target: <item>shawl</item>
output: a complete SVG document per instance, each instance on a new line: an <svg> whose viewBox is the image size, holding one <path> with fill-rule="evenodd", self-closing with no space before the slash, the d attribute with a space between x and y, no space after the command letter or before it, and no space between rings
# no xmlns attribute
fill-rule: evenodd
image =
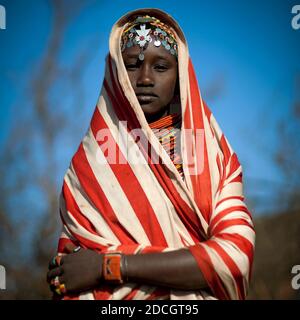
<svg viewBox="0 0 300 320"><path fill-rule="evenodd" d="M203 290L191 291L167 289L133 283L111 286L100 284L99 288L76 295L67 294L64 299L202 299L244 299L247 293L253 259L255 235L252 219L244 201L242 185L242 169L238 159L206 104L202 99L184 35L177 22L169 15L159 9L140 9L124 15L112 28L109 44L110 51L106 59L105 75L101 92L87 132L72 159L64 178L60 200L60 215L62 222L62 231L58 245L58 254L66 254L64 247L68 242L103 253L116 250L128 254L171 251L182 248L190 250L210 289L210 293ZM173 28L178 44L178 64L181 112L181 149L183 178L148 124L131 85L123 61L120 46L120 38L128 20L136 15L153 15Z"/></svg>

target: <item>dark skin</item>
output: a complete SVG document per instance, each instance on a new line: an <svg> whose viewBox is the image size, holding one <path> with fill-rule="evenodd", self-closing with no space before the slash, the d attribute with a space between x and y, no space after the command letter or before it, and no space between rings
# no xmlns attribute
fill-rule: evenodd
<svg viewBox="0 0 300 320"><path fill-rule="evenodd" d="M177 81L177 62L175 57L171 55L168 51L161 46L159 47L155 47L152 41L144 52L145 59L141 62L138 58L140 51L140 46L133 46L126 49L123 53L123 60L128 73L129 78L134 91L138 99L142 109L148 122L154 121L166 115L170 103L174 95Z"/></svg>
<svg viewBox="0 0 300 320"><path fill-rule="evenodd" d="M139 101L148 122L156 120L167 114L169 105L175 93L178 73L176 58L167 51L163 46L155 47L152 41L144 52L145 59L139 62L138 57L140 50L139 46L134 46L125 50L123 54L124 63L127 70L130 81ZM127 255L127 275L128 281L143 284L156 285L169 288L187 290L197 290L207 288L207 284L192 254L186 248L164 253L152 253L132 255ZM70 253L62 258L60 267L56 267L49 265L49 271L47 275L47 281L50 282L55 276L59 276L60 282L65 284L68 293L73 293L95 288L103 283L101 266L102 266L103 255L88 249L82 249L76 253L72 253L73 247L70 245L67 249Z"/></svg>

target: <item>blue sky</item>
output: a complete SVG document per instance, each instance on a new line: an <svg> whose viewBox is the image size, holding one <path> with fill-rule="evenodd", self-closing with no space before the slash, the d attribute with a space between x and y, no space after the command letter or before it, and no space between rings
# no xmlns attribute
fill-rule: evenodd
<svg viewBox="0 0 300 320"><path fill-rule="evenodd" d="M285 0L251 1L220 0L216 1L168 1L120 1L93 0L87 3L70 26L64 40L64 46L60 58L62 64L68 64L91 38L98 39L94 45L95 57L84 72L84 88L86 93L85 110L85 121L82 125L82 136L86 130L101 88L104 66L104 58L108 49L108 39L111 27L120 16L133 9L144 7L158 7L170 13L180 24L186 36L202 93L233 148L237 153L244 168L246 186L257 180L266 180L271 182L282 181L282 177L271 159L269 151L276 149L277 137L274 131L278 120L286 116L296 96L294 85L295 77L300 71L300 30L295 30L291 27L292 7L298 2ZM47 1L0 0L0 4L6 7L7 29L0 32L0 146L7 137L11 126L16 117L12 110L16 103L20 109L26 96L27 82L45 48L52 21L52 11ZM220 81L220 94L213 100L206 92L216 81ZM266 188L255 190L263 196L269 192ZM77 144L65 151L71 156Z"/></svg>

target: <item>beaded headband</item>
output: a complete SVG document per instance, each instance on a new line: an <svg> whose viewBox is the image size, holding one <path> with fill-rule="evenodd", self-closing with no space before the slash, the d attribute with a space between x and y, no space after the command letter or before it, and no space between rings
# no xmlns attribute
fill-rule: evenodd
<svg viewBox="0 0 300 320"><path fill-rule="evenodd" d="M176 43L175 37L170 27L163 23L155 17L151 17L147 15L148 16L139 17L134 20L124 31L122 35L121 42L121 51L123 52L126 48L130 48L134 45L139 45L141 50L139 56L139 60L144 60L144 55L143 51L147 48L148 44L152 42L154 37L154 46L158 47L162 45L169 53L173 55L177 58L178 54L177 49L178 51L177 41ZM140 29L137 28L140 27Z"/></svg>

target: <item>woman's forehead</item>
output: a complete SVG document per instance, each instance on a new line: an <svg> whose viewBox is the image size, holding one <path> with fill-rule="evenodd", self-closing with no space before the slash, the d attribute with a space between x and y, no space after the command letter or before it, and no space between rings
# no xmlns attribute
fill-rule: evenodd
<svg viewBox="0 0 300 320"><path fill-rule="evenodd" d="M153 41L152 42L148 44L146 48L143 50L144 58L145 59L157 60L176 61L176 60L175 56L171 55L168 51L163 48L162 46L158 47L154 46ZM130 59L130 58L134 59L138 59L139 57L140 51L141 51L139 46L138 45L134 45L129 48L126 48L122 53L123 59Z"/></svg>
<svg viewBox="0 0 300 320"><path fill-rule="evenodd" d="M150 59L157 60L161 59L162 60L172 61L176 61L176 59L174 55L170 54L163 46L159 46L159 47L154 45L154 41L152 41L145 47L143 51L144 57L146 59ZM139 45L134 45L130 47L125 49L122 53L123 59L127 58L128 59L132 58L133 59L138 59L141 51L141 49Z"/></svg>

